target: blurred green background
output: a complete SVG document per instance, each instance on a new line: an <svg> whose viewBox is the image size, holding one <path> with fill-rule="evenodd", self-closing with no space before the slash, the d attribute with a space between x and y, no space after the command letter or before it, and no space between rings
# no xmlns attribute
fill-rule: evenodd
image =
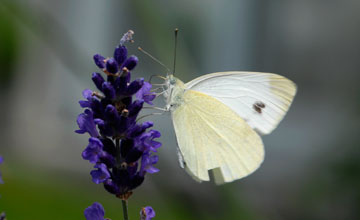
<svg viewBox="0 0 360 220"><path fill-rule="evenodd" d="M158 58L168 66L172 66L173 52L173 31L176 26L180 29L178 46L177 75L181 80L187 81L204 74L218 71L241 70L278 73L292 79L298 86L298 93L292 106L285 119L272 134L263 137L267 154L264 163L255 173L244 179L220 187L210 183L197 184L178 165L175 146L176 142L169 115L153 118L157 129L161 131L163 146L160 151L159 173L147 176L144 184L136 190L129 202L131 219L139 219L140 208L150 204L156 211L156 219L194 219L356 219L360 218L360 136L360 86L360 0L299 1L226 0L222 1L208 0L134 0L130 1L68 0L59 1L31 0L0 0L0 96L1 100L0 117L0 154L6 159L0 167L5 184L0 185L0 211L6 211L9 220L36 219L84 219L83 210L97 200L104 205L107 218L122 219L121 201L104 191L103 186L92 183L90 175L91 165L80 156L87 143L87 135L75 135L77 115L82 111L77 103L81 98L81 91L86 88L94 88L90 76L97 69L92 60L92 54L99 53L105 56L111 56L123 33L130 29L135 30L135 43L129 46L129 52L138 56L140 61L134 76L146 76L165 73L163 68L136 50L139 45ZM157 100L157 106L163 105L162 100Z"/></svg>

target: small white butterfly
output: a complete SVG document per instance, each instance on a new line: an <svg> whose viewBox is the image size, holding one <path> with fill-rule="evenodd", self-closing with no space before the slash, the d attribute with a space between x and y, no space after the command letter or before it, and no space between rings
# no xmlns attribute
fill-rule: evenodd
<svg viewBox="0 0 360 220"><path fill-rule="evenodd" d="M178 151L180 166L186 170L196 181L210 181L209 171L212 171L215 183L222 184L246 177L258 168L264 159L264 147L260 135L270 134L283 118L289 108L296 93L296 85L290 80L280 75L269 73L231 71L233 72L221 72L204 75L185 84L172 74L160 78L165 79L165 87L161 93L166 99L166 107L162 110L171 112L178 144ZM139 48L145 54L170 71L167 67L147 52ZM174 72L175 71L176 47L178 29L175 30Z"/></svg>
<svg viewBox="0 0 360 220"><path fill-rule="evenodd" d="M289 108L296 92L296 85L288 79L279 75L269 73L247 72L223 72L208 74L193 80L185 84L171 74L166 77L166 90L164 94L166 98L166 110L170 110L178 144L179 156L181 166L197 181L210 181L208 171L212 170L214 178L216 184L221 184L242 178L254 172L260 165L264 159L264 147L259 134L269 134L280 122Z"/></svg>

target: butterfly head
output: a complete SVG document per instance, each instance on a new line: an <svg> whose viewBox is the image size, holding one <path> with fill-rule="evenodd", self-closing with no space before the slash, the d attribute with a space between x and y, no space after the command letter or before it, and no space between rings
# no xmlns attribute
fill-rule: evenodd
<svg viewBox="0 0 360 220"><path fill-rule="evenodd" d="M166 100L167 106L166 104L166 109L170 110L171 111L172 109L180 104L182 99L182 95L185 89L185 86L183 82L177 78L172 75L174 74L169 74L166 78L165 82L166 86L166 89L164 93L164 96Z"/></svg>

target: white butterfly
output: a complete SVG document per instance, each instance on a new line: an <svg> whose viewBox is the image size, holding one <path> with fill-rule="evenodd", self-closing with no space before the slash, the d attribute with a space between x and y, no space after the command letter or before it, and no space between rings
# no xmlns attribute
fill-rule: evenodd
<svg viewBox="0 0 360 220"><path fill-rule="evenodd" d="M264 159L264 147L259 134L269 134L280 122L289 108L296 92L296 85L288 79L279 75L268 73L246 72L221 72L204 75L185 84L171 74L166 79L167 90L164 94L167 103L166 109L170 111L177 138L180 164L197 181L210 181L208 170L212 170L214 178L216 184L221 184L242 178L254 172L260 165Z"/></svg>

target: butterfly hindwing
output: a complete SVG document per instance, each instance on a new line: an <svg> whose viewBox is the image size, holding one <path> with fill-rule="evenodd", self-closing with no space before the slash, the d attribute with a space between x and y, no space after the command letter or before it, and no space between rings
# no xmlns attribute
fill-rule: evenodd
<svg viewBox="0 0 360 220"><path fill-rule="evenodd" d="M263 144L260 137L239 115L230 108L218 100L210 96L200 92L191 90L186 90L182 97L182 104L177 107L172 113L172 117L175 130L180 151L184 161L185 169L195 179L202 181L209 181L209 176L208 171L214 169L215 182L219 184L232 181L247 176L258 168L263 160L264 156Z"/></svg>

